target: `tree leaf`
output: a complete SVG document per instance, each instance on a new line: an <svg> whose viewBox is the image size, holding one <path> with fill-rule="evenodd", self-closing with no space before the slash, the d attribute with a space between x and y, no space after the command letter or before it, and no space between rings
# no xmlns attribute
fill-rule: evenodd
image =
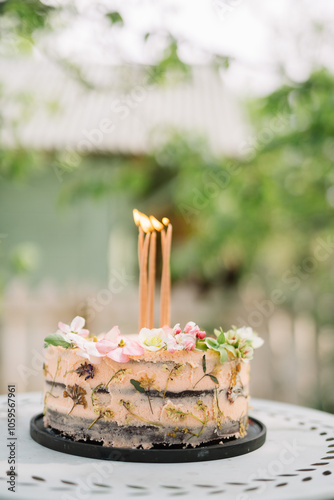
<svg viewBox="0 0 334 500"><path fill-rule="evenodd" d="M207 374L215 384L219 385L218 379L213 375L211 374Z"/></svg>
<svg viewBox="0 0 334 500"><path fill-rule="evenodd" d="M145 393L146 392L144 388L142 387L140 382L133 379L130 379L130 383L134 386L137 391L141 393Z"/></svg>
<svg viewBox="0 0 334 500"><path fill-rule="evenodd" d="M44 339L45 344L47 345L60 346L64 348L69 348L71 345L71 343L65 340L63 336L62 335L58 333L53 333L55 334L51 334Z"/></svg>
<svg viewBox="0 0 334 500"><path fill-rule="evenodd" d="M120 13L116 11L113 12L110 12L106 14L106 18L107 16L111 23L112 24L117 24L124 25L124 21Z"/></svg>
<svg viewBox="0 0 334 500"><path fill-rule="evenodd" d="M206 373L206 356L204 355L202 359L203 372Z"/></svg>
<svg viewBox="0 0 334 500"><path fill-rule="evenodd" d="M214 328L214 333L216 337L220 337L219 336L221 332L221 330L215 329Z"/></svg>

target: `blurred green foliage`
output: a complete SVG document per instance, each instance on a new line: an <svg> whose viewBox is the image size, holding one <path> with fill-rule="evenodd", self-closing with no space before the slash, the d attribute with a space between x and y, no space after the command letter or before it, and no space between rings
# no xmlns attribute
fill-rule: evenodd
<svg viewBox="0 0 334 500"><path fill-rule="evenodd" d="M4 17L9 25L10 25L11 33L21 37L27 38L31 40L33 34L36 30L48 28L49 14L54 11L54 7L49 6L38 0L5 0L0 3L0 15L4 20Z"/></svg>
<svg viewBox="0 0 334 500"><path fill-rule="evenodd" d="M204 138L186 135L180 131L167 131L161 146L150 155L139 157L124 156L85 158L77 169L64 173L60 197L61 203L72 203L89 197L95 199L121 192L140 208L161 215L168 214L175 222L174 279L189 279L203 288L214 286L237 286L254 275L267 293L278 286L284 289L286 305L309 309L311 300L313 309L324 293L330 294L333 287L333 251L330 247L328 259L311 264L307 259L313 259L319 242L330 242L333 237L334 177L333 162L334 156L333 77L326 69L313 74L305 83L286 85L269 95L248 104L255 133L240 145L239 158L218 158L212 155ZM39 168L41 160L37 153L21 151L2 151L1 174L6 177L19 178ZM297 288L288 281L298 275L304 286ZM327 312L324 319L328 320L332 315L332 308L324 308ZM306 288L311 288L311 295L304 294Z"/></svg>
<svg viewBox="0 0 334 500"><path fill-rule="evenodd" d="M190 76L191 72L190 66L182 61L179 56L178 47L178 41L172 36L168 36L168 44L158 61L150 69L148 83L163 84L167 78L173 75L175 81L175 77L183 79ZM145 40L148 40L152 34L148 32L145 36Z"/></svg>
<svg viewBox="0 0 334 500"><path fill-rule="evenodd" d="M114 11L106 14L106 16L110 21L111 24L115 24L124 25L124 21L120 13L116 11Z"/></svg>
<svg viewBox="0 0 334 500"><path fill-rule="evenodd" d="M203 138L188 136L180 131L166 134L166 142L153 154L146 157L114 157L111 161L95 160L93 170L90 161L84 162L81 168L67 176L60 198L64 202L73 202L88 197L97 198L122 192L131 199L132 203L147 211L153 211L158 215L168 214L175 222L174 278L191 280L204 288L219 285L235 287L254 277L267 294L278 287L284 292L284 305L316 312L318 305L322 310L323 321L333 319L332 307L320 306L324 294L331 294L333 289L334 232L333 223L334 195L334 139L333 76L325 70L314 73L305 83L286 85L269 95L248 104L255 133L240 146L240 158L218 158L213 156ZM319 261L317 256L319 245L328 248L328 257Z"/></svg>

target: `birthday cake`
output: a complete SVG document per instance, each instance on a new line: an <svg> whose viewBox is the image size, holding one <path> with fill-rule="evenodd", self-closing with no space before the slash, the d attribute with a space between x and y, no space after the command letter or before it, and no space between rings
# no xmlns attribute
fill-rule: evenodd
<svg viewBox="0 0 334 500"><path fill-rule="evenodd" d="M169 299L170 289L169 260L171 227L168 220L167 229L154 218L150 218L151 225L139 224L140 297L140 323L139 334L124 336L116 325L108 333L92 336L85 328L85 320L77 315L70 325L59 322L57 332L45 338L45 362L43 367L45 379L44 404L44 425L74 440L100 442L105 446L148 449L154 446L198 446L204 443L222 442L226 439L243 437L247 433L249 394L249 361L252 357L254 349L261 346L263 342L251 328L233 328L224 332L221 328L209 335L193 322L188 322L182 329L179 323L173 327L169 326ZM160 328L152 328L154 300L154 286L149 290L152 283L152 263L155 258L155 249L152 245L153 233L161 232L163 263L162 267Z"/></svg>

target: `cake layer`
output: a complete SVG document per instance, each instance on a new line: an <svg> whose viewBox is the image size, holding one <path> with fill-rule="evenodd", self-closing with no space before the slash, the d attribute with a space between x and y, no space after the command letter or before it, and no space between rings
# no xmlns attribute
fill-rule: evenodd
<svg viewBox="0 0 334 500"><path fill-rule="evenodd" d="M74 418L69 415L64 415L52 410L48 409L44 418L46 425L58 431L63 435L78 440L89 440L99 442L106 446L111 446L121 448L133 448L141 446L145 449L151 448L154 445L161 445L165 444L172 445L197 446L204 442L208 443L214 441L243 436L247 425L247 416L243 417L240 421L233 421L225 418L219 430L215 425L206 426L204 430L202 425L194 425L191 430L187 427L183 425L171 425L161 428L144 424L138 427L134 425L121 426L116 422L111 421L99 420L95 423L93 427L89 428L90 422L84 418Z"/></svg>
<svg viewBox="0 0 334 500"><path fill-rule="evenodd" d="M44 371L46 380L63 383L67 385L79 384L83 387L89 387L93 388L101 384L105 386L126 385L132 379L139 381L142 377L151 382L151 388L161 391L169 390L173 392L180 392L194 389L198 390L213 389L216 385L211 376L215 377L220 387L229 387L231 383L231 377L237 377L244 386L248 384L249 376L249 364L246 360L233 359L222 364L219 361L219 354L213 351L209 351L204 354L200 351L183 351L172 353L165 351L159 351L158 353L146 352L142 355L130 360L126 363L119 363L108 358L103 358L100 364L96 365L89 364L86 359L76 355L76 349L64 349L60 347L49 346L45 353L45 366ZM85 364L91 366L91 371L87 368L85 373L82 368ZM205 354L206 374L203 370L203 358Z"/></svg>
<svg viewBox="0 0 334 500"><path fill-rule="evenodd" d="M173 353L162 351L157 353L147 352L122 364L105 357L97 366L76 354L76 349L49 346L46 350L44 372L46 380L45 389L45 424L77 439L89 439L102 442L106 445L135 447L140 444L145 447L163 443L196 445L221 438L244 435L247 425L249 382L249 363L239 359L233 359L221 364L217 352L184 351Z"/></svg>
<svg viewBox="0 0 334 500"><path fill-rule="evenodd" d="M92 422L100 412L108 410L113 413L113 418L120 425L126 425L131 421L132 425L142 425L142 422L149 423L155 422L168 426L171 421L177 421L178 414L184 424L191 428L196 422L196 418L210 422L218 423L220 417L227 417L233 420L237 420L247 414L248 396L239 396L231 403L228 390L219 388L202 392L198 391L194 394L189 394L181 398L178 394L170 393L163 398L163 394L152 396L151 392L139 393L132 388L126 389L121 393L113 391L109 392L101 392L89 390L83 394L81 404L76 404L72 398L63 396L70 390L64 388L63 384L58 384L53 387L52 393L48 392L51 384L47 383L46 393L46 407L63 414L68 414L74 417L90 418ZM201 408L202 403L206 408Z"/></svg>

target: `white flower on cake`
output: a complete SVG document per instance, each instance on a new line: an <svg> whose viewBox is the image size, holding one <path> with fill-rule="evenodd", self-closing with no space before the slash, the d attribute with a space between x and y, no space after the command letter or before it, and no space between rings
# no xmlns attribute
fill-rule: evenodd
<svg viewBox="0 0 334 500"><path fill-rule="evenodd" d="M79 316L76 316L72 321L70 325L60 322L59 321L58 326L60 333L67 334L73 333L81 336L84 337L88 336L89 332L89 330L83 328L85 325L85 319Z"/></svg>
<svg viewBox="0 0 334 500"><path fill-rule="evenodd" d="M151 351L157 351L165 347L167 343L167 337L164 328L154 329L142 328L139 334L139 344L145 349Z"/></svg>
<svg viewBox="0 0 334 500"><path fill-rule="evenodd" d="M93 339L86 339L77 334L73 333L68 333L65 338L80 349L76 353L77 355L87 359L91 362L95 364L99 364L104 354L101 354L97 349L97 342L94 342Z"/></svg>

